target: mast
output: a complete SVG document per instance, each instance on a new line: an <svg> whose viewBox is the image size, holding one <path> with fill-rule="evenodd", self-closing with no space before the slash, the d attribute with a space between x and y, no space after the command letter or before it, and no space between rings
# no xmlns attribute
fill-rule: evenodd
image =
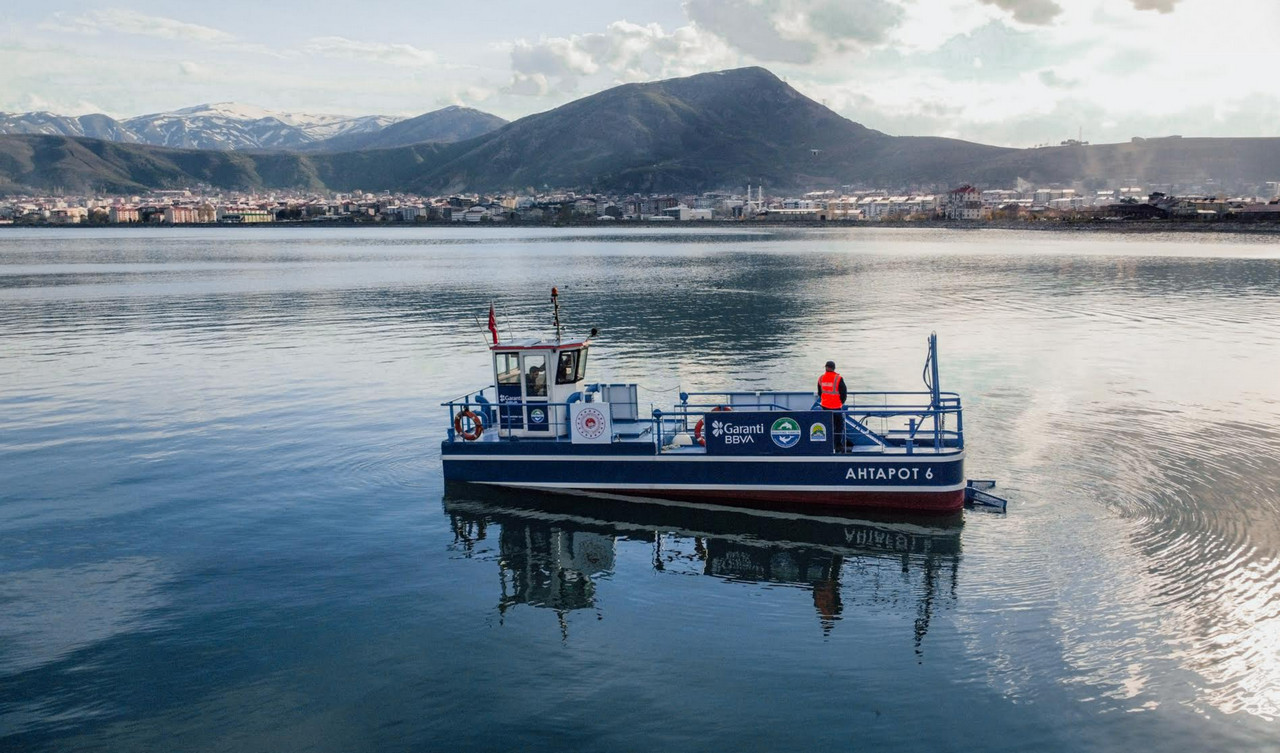
<svg viewBox="0 0 1280 753"><path fill-rule="evenodd" d="M562 342L562 332L559 314L558 293L558 289L553 286L551 294L551 299L553 306L554 323L557 343Z"/></svg>

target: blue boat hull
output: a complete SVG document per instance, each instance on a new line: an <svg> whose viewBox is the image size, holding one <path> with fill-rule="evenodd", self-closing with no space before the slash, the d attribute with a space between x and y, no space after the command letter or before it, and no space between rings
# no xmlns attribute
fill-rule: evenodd
<svg viewBox="0 0 1280 753"><path fill-rule="evenodd" d="M951 513L962 508L964 500L963 452L907 455L852 454L820 457L713 457L697 454L656 454L642 446L611 451L609 446L588 450L565 443L477 444L446 442L441 446L445 480L539 489L568 489L697 501L797 504Z"/></svg>

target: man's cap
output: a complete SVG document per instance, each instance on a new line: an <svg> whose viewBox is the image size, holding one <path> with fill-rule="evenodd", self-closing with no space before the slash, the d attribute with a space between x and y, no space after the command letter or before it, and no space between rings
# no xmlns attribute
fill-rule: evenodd
<svg viewBox="0 0 1280 753"><path fill-rule="evenodd" d="M833 370L835 369L835 365L834 361L829 361L824 365L828 369Z"/></svg>

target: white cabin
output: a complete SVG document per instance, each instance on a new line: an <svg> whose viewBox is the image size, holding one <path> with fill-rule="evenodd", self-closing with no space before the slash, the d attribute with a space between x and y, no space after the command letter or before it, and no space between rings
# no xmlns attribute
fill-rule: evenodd
<svg viewBox="0 0 1280 753"><path fill-rule="evenodd" d="M550 342L531 339L498 344L491 347L499 413L498 432L501 437L524 438L543 438L562 437L568 434L568 403L572 395L583 392L590 339L571 342Z"/></svg>

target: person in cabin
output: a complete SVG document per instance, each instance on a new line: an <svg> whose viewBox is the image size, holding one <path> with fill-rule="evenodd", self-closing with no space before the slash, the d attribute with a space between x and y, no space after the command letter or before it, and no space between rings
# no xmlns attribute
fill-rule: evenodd
<svg viewBox="0 0 1280 753"><path fill-rule="evenodd" d="M531 366L528 371L527 375L526 394L534 396L546 396L546 373L545 368L537 366Z"/></svg>
<svg viewBox="0 0 1280 753"><path fill-rule="evenodd" d="M818 380L818 392L821 409L835 411L833 418L833 433L836 449L846 448L844 433L844 417L843 410L847 397L847 387L842 377L835 369L835 361L827 361L825 367L825 371Z"/></svg>

